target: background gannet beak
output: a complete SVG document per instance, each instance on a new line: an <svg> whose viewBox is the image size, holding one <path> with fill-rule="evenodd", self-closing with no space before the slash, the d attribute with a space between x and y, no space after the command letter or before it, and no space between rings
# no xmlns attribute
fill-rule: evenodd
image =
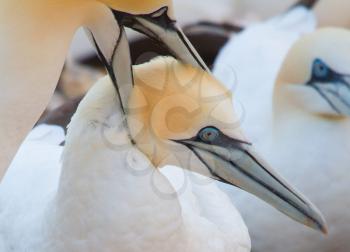
<svg viewBox="0 0 350 252"><path fill-rule="evenodd" d="M144 15L133 15L117 11L113 11L115 16L119 23L127 27L142 33L165 46L173 56L184 63L199 67L207 71L210 71L204 62L182 31L176 24L176 21L172 20L168 15L168 7L164 7L157 11Z"/></svg>
<svg viewBox="0 0 350 252"><path fill-rule="evenodd" d="M314 6L320 1L318 0L299 0L298 2L293 5L290 9L297 7L304 6L306 8L310 9L314 8Z"/></svg>
<svg viewBox="0 0 350 252"><path fill-rule="evenodd" d="M343 75L335 73L338 76L334 77L335 81L329 82L321 82L311 81L306 84L313 88L324 98L334 111L341 115L350 116L350 76Z"/></svg>
<svg viewBox="0 0 350 252"><path fill-rule="evenodd" d="M297 221L312 228L326 233L327 231L325 220L317 208L300 194L293 189L289 184L280 177L260 158L254 152L251 144L231 138L220 132L220 135L213 142L206 142L197 137L186 140L172 140L189 148L208 170L213 178L225 183L233 185L253 194L271 205L288 216Z"/></svg>

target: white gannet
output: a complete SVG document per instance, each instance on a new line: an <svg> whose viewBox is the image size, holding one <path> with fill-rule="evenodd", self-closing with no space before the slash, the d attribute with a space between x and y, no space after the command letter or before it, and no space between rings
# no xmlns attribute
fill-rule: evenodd
<svg viewBox="0 0 350 252"><path fill-rule="evenodd" d="M192 66L182 64L170 58L160 58L149 63L135 67L135 84L128 103L128 130L123 122L125 118L113 84L108 77L101 80L94 86L81 103L70 124L63 153L62 170L56 161L40 166L26 167L26 163L16 158L0 186L0 246L5 251L25 252L57 251L250 251L249 237L240 216L224 194L217 189L214 184L205 186L192 184L191 193L179 198L170 183L156 167L160 165L180 164L185 168L203 175L243 189L254 194L294 219L311 227L325 231L324 220L315 207L293 189L259 158L240 130L232 105L231 93L208 73ZM44 148L44 161L49 154L50 148ZM163 198L162 191L174 196Z"/></svg>
<svg viewBox="0 0 350 252"><path fill-rule="evenodd" d="M295 41L304 34L314 31L317 24L315 16L311 10L302 6L297 6L283 14L261 23L250 26L230 39L220 52L215 62L213 71L215 76L230 89L233 89L236 99L241 105L244 111L240 111L242 119L242 125L248 138L255 143L258 143L267 126L264 125L270 121L268 118L272 115L268 112L272 102L273 84L279 69L288 51ZM255 123L259 120L259 124Z"/></svg>
<svg viewBox="0 0 350 252"><path fill-rule="evenodd" d="M47 104L57 83L70 42L76 30L80 27L84 26L90 38L119 92L123 93L125 85L132 83L130 56L124 26L129 27L142 33L165 45L173 55L183 61L206 69L205 65L176 24L171 0L149 0L145 1L131 0L37 0L30 1L5 0L0 3L0 53L1 57L0 68L1 81L0 86L0 150L0 180L5 172L8 165L21 142L37 120ZM121 95L122 99L129 97L127 93Z"/></svg>
<svg viewBox="0 0 350 252"><path fill-rule="evenodd" d="M262 152L272 164L280 168L280 172L290 179L320 207L329 223L329 237L317 237L306 230L302 230L285 220L257 201L253 201L245 195L235 192L233 197L250 230L254 251L291 252L300 251L305 252L318 251L322 252L349 251L350 215L348 210L350 203L348 195L350 191L349 181L350 121L348 117L350 101L349 73L350 33L345 29L328 28L304 36L297 41L287 53L285 60L280 71L276 72L279 66L267 59L265 63L259 61L259 57L242 57L242 61L245 62L246 72L235 69L240 82L236 91L236 97L245 105L247 122L243 126L243 130L248 130L251 138L255 140L258 151ZM277 46L267 48L264 54L273 57L278 53ZM234 42L225 51L248 51L254 55L254 49L233 48ZM262 72L271 76L259 82ZM233 61L239 61L236 55L232 53ZM271 115L266 120L265 115ZM254 209L259 209L259 215ZM258 83L254 87L253 82ZM263 40L258 41L263 44Z"/></svg>

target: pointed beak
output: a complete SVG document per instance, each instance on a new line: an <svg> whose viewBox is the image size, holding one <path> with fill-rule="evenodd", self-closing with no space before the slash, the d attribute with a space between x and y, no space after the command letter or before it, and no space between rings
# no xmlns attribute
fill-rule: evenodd
<svg viewBox="0 0 350 252"><path fill-rule="evenodd" d="M236 186L256 196L298 222L317 230L327 233L326 223L322 215L318 209L284 180L265 162L255 153L251 145L248 143L233 139L223 134L221 134L219 139L211 143L205 143L195 138L187 140L175 140L175 142L182 144L188 147L209 171L213 178L225 183Z"/></svg>
<svg viewBox="0 0 350 252"><path fill-rule="evenodd" d="M350 86L349 82L350 80L350 76L342 75L339 74L334 82L317 82L311 81L306 84L315 89L326 101L334 111L340 115L346 116L350 116Z"/></svg>
<svg viewBox="0 0 350 252"><path fill-rule="evenodd" d="M116 11L114 11L114 14L120 24L144 34L162 45L176 58L186 64L190 64L194 66L199 67L207 71L209 71L207 66L179 27L177 26L176 21L172 20L167 14L169 9L165 7L153 13L145 15L133 15Z"/></svg>
<svg viewBox="0 0 350 252"><path fill-rule="evenodd" d="M130 53L129 44L124 27L116 23L116 34L108 34L103 33L103 37L98 33L99 37L94 35L93 31L87 30L87 34L96 50L99 57L106 69L110 78L116 89L120 106L124 114L126 113L127 103L129 97L133 87L133 83L132 63ZM114 39L110 39L109 35L112 37L114 36Z"/></svg>

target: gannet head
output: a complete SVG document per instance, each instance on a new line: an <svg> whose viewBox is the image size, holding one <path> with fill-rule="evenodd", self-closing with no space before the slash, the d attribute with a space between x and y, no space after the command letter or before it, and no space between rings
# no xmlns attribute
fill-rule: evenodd
<svg viewBox="0 0 350 252"><path fill-rule="evenodd" d="M239 119L236 115L232 104L231 93L225 87L206 72L188 65L184 65L171 58L159 58L151 62L135 67L135 85L129 100L128 122L132 138L137 147L152 161L155 166L174 164L231 185L236 186L257 196L289 216L298 221L319 230L325 230L325 223L320 213L316 208L275 173L254 151L251 143L246 140L239 126Z"/></svg>
<svg viewBox="0 0 350 252"><path fill-rule="evenodd" d="M275 93L275 99L285 99L288 103L297 108L308 111L310 113L321 115L350 115L350 34L347 30L338 28L325 28L305 36L298 41L290 50L281 69L277 79Z"/></svg>

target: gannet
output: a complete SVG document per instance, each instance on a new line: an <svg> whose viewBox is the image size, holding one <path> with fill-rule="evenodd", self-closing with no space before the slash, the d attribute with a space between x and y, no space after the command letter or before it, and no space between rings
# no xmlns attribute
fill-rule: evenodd
<svg viewBox="0 0 350 252"><path fill-rule="evenodd" d="M131 0L59 0L35 0L31 1L5 0L0 3L0 35L1 39L0 48L0 53L2 60L0 64L1 87L0 106L0 150L0 179L3 175L9 163L21 142L37 120L47 104L58 80L70 41L78 28L83 26L106 67L122 98L121 100L127 97L129 88L123 87L132 84L130 55L124 27L129 27L142 33L165 45L173 55L187 63L207 69L205 65L177 25L175 19L171 0L149 0L145 1Z"/></svg>
<svg viewBox="0 0 350 252"><path fill-rule="evenodd" d="M280 172L299 186L324 212L330 226L328 237L318 237L289 223L257 201L252 202L250 198L237 192L233 192L233 197L251 232L253 250L274 252L317 251L324 252L349 251L350 215L348 210L350 203L348 195L350 191L349 184L350 178L348 174L350 142L349 99L349 53L350 35L348 31L341 29L322 29L300 38L287 52L280 50L279 44L284 47L285 40L278 41L276 37L274 44L268 44L260 38L259 43L266 44L266 48L261 47L260 51L272 58L265 57L265 62L259 61L259 57L242 56L243 66L233 65L239 80L236 91L236 98L246 107L243 128L249 132L248 136L255 140L257 150L266 155L268 161L280 168ZM226 51L249 51L251 55L260 55L250 48L234 48L234 40ZM284 62L268 60L277 57L285 57ZM235 56L232 61L241 61L238 54L230 54ZM248 71L240 71L244 67L250 70L248 75ZM263 80L262 75L270 76ZM253 209L259 209L259 214ZM253 82L260 84L253 86Z"/></svg>
<svg viewBox="0 0 350 252"><path fill-rule="evenodd" d="M259 142L269 121L272 114L268 112L273 100L267 97L272 97L273 89L273 84L279 69L288 51L295 41L297 40L304 34L310 33L316 29L317 22L313 11L303 6L296 6L289 11L264 22L247 27L244 31L232 37L228 42L221 50L215 62L213 72L216 77L230 89L233 90L237 98L235 101L239 110L242 125L248 138L255 143ZM255 105L259 102L259 106ZM259 120L259 124L255 123Z"/></svg>
<svg viewBox="0 0 350 252"><path fill-rule="evenodd" d="M89 92L80 105L70 124L62 159L62 168L55 162L51 167L39 166L30 167L16 158L0 186L0 242L5 251L53 251L250 251L250 243L246 228L239 215L226 196L213 185L192 184L192 195L180 197L169 182L156 167L175 164L189 170L240 188L254 194L294 219L315 229L325 231L325 222L317 209L276 174L254 151L252 146L245 138L239 127L232 105L231 93L208 73L190 65L185 65L171 58L160 58L149 63L135 67L135 84L128 102L127 128L124 123L125 115L122 111L114 85L109 77L101 79ZM51 148L44 148L45 155Z"/></svg>

